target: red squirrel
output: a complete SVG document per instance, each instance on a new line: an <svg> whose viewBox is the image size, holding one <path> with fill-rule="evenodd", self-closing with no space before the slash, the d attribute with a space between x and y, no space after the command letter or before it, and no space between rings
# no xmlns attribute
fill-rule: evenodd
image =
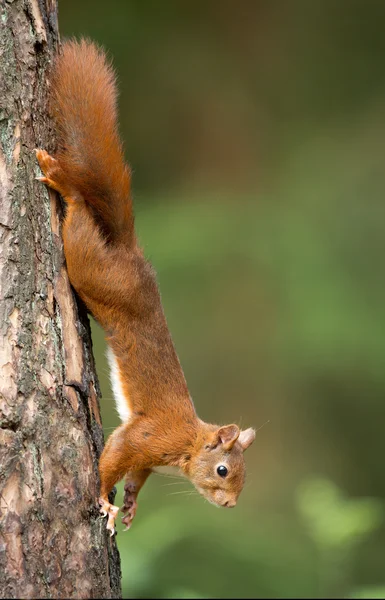
<svg viewBox="0 0 385 600"><path fill-rule="evenodd" d="M130 170L124 160L122 146L117 128L117 95L114 71L103 52L92 41L67 41L56 59L52 71L51 109L56 127L58 149L54 158L42 149L35 151L44 177L37 178L63 196L66 207L63 228L64 251L71 284L106 334L113 392L122 424L110 435L100 458L99 467L101 481L100 512L108 517L107 528L113 536L118 507L110 504L108 497L114 485L125 478L123 515L122 522L129 528L135 515L138 494L149 475L159 467L172 466L191 481L200 494L215 505L234 507L245 481L245 466L243 453L255 439L255 431L251 428L241 431L236 424L221 426L204 422L197 415L172 341L163 310L153 267L145 258L136 238L130 187Z"/></svg>

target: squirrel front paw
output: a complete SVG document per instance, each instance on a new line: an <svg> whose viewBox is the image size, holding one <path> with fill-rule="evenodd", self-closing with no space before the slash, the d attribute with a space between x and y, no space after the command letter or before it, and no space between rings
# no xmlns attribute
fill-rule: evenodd
<svg viewBox="0 0 385 600"><path fill-rule="evenodd" d="M110 531L110 536L113 536L115 532L115 520L119 511L119 507L115 506L111 504L106 500L102 498L99 498L100 512L102 515L104 517L108 515L108 519L106 529Z"/></svg>
<svg viewBox="0 0 385 600"><path fill-rule="evenodd" d="M133 520L135 516L137 508L137 504L136 500L137 494L132 488L132 484L126 484L124 490L125 490L124 499L124 504L121 510L123 514L122 523L126 525L125 531L127 531L131 526Z"/></svg>

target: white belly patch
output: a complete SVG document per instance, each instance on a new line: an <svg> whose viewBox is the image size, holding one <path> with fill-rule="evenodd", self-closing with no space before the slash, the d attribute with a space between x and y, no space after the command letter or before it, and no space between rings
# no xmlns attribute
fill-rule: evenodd
<svg viewBox="0 0 385 600"><path fill-rule="evenodd" d="M123 391L118 364L115 356L111 348L108 346L107 353L107 358L109 363L110 369L110 379L116 405L116 408L120 418L123 423L127 423L130 419L132 415L132 412L129 407L128 400L125 396Z"/></svg>

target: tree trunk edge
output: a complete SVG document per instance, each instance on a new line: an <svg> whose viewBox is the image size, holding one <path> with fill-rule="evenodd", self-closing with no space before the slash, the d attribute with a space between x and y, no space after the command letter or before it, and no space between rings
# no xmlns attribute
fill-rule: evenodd
<svg viewBox="0 0 385 600"><path fill-rule="evenodd" d="M108 536L97 506L99 487L98 460L104 444L99 407L99 386L95 371L89 322L83 307L77 303L69 283L64 261L60 229L61 205L55 193L48 191L34 178L40 174L34 153L36 146L54 150L54 130L47 116L48 82L47 73L59 43L57 0L0 0L0 55L2 59L0 88L0 596L6 598L121 598L120 560L115 540Z"/></svg>

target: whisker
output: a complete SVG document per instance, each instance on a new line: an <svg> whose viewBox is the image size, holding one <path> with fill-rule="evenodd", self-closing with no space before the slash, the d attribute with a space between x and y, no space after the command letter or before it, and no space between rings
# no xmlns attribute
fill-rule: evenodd
<svg viewBox="0 0 385 600"><path fill-rule="evenodd" d="M167 473L160 473L156 471L152 472L156 475L160 475L158 476L169 478L181 480L181 479L188 480L182 476L174 475Z"/></svg>
<svg viewBox="0 0 385 600"><path fill-rule="evenodd" d="M256 433L261 430L264 426L270 422L270 420L269 418L266 422L257 429L256 428Z"/></svg>
<svg viewBox="0 0 385 600"><path fill-rule="evenodd" d="M183 481L177 481L173 482L164 484L162 484L162 487L167 486L178 485L182 485L187 483L189 482Z"/></svg>

